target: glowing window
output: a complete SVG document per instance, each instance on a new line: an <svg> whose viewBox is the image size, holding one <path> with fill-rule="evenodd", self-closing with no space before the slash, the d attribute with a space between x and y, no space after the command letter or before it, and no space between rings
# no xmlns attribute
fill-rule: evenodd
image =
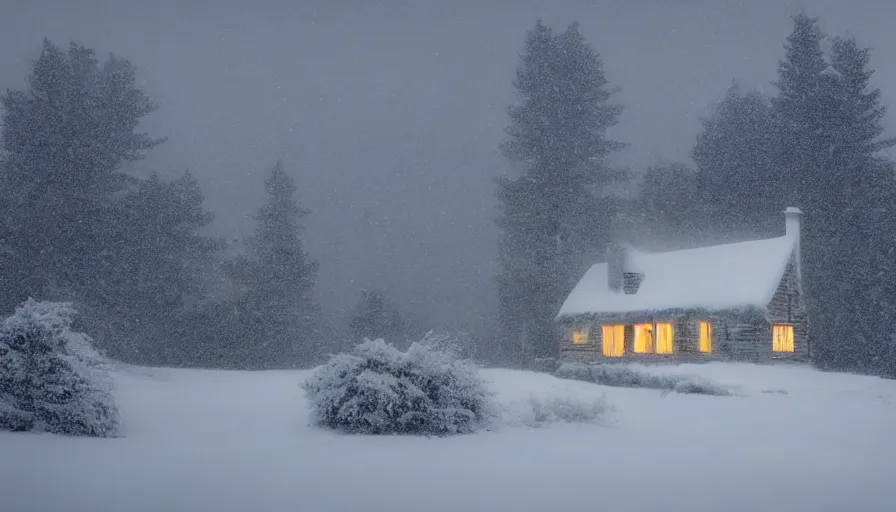
<svg viewBox="0 0 896 512"><path fill-rule="evenodd" d="M772 325L773 349L774 352L794 352L794 344L793 325Z"/></svg>
<svg viewBox="0 0 896 512"><path fill-rule="evenodd" d="M673 331L671 323L658 323L655 325L656 339L656 354L669 354L673 353Z"/></svg>
<svg viewBox="0 0 896 512"><path fill-rule="evenodd" d="M634 324L634 353L654 353L654 328L653 324Z"/></svg>
<svg viewBox="0 0 896 512"><path fill-rule="evenodd" d="M624 353L624 325L602 325L602 352L604 356L613 357L621 357Z"/></svg>
<svg viewBox="0 0 896 512"><path fill-rule="evenodd" d="M710 322L702 321L699 324L699 343L698 347L700 352L707 353L712 353L712 328Z"/></svg>
<svg viewBox="0 0 896 512"><path fill-rule="evenodd" d="M588 334L588 330L573 330L571 333L571 337L573 344L587 344L589 340Z"/></svg>

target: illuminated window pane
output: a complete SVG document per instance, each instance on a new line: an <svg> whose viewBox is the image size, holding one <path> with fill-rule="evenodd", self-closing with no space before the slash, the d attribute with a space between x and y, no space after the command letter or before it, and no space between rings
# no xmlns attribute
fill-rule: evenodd
<svg viewBox="0 0 896 512"><path fill-rule="evenodd" d="M624 325L602 325L602 352L604 356L613 357L621 357L624 353Z"/></svg>
<svg viewBox="0 0 896 512"><path fill-rule="evenodd" d="M794 352L793 325L773 325L773 351L778 352Z"/></svg>
<svg viewBox="0 0 896 512"><path fill-rule="evenodd" d="M653 324L634 324L634 353L654 353L654 328Z"/></svg>
<svg viewBox="0 0 896 512"><path fill-rule="evenodd" d="M712 328L710 322L701 321L699 324L699 351L705 353L712 353Z"/></svg>
<svg viewBox="0 0 896 512"><path fill-rule="evenodd" d="M655 327L656 335L656 353L661 354L669 354L673 353L673 331L671 323L657 323Z"/></svg>
<svg viewBox="0 0 896 512"><path fill-rule="evenodd" d="M571 336L573 344L588 344L588 330L575 330L571 332Z"/></svg>

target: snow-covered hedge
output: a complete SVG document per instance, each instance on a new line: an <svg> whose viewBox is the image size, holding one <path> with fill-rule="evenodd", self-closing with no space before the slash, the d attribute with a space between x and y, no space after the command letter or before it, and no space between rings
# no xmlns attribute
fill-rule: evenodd
<svg viewBox="0 0 896 512"><path fill-rule="evenodd" d="M719 396L729 396L733 394L731 390L707 379L695 376L677 375L659 375L637 370L633 368L617 364L597 364L563 363L555 373L556 377L586 381L608 386L648 388L687 394L701 394Z"/></svg>
<svg viewBox="0 0 896 512"><path fill-rule="evenodd" d="M471 433L492 418L496 410L492 394L472 363L459 357L447 337L429 335L411 345L405 353L381 340L366 340L355 347L351 353L335 355L302 384L311 405L313 419L319 425L351 433L439 435Z"/></svg>
<svg viewBox="0 0 896 512"><path fill-rule="evenodd" d="M99 355L91 346L91 339L84 334L70 330L75 311L69 303L38 302L29 299L0 325L0 429L16 431L35 430L61 434L106 437L115 436L119 425L118 411L110 393L111 381Z"/></svg>

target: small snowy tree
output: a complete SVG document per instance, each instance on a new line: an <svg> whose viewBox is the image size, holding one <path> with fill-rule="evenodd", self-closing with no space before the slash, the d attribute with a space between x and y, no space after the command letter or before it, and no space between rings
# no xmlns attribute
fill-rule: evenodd
<svg viewBox="0 0 896 512"><path fill-rule="evenodd" d="M35 430L61 434L109 437L116 435L119 424L118 411L110 393L110 378L101 365L101 358L91 345L91 339L84 334L70 330L75 310L67 303L39 302L29 299L0 325L0 429L16 431Z"/></svg>
<svg viewBox="0 0 896 512"><path fill-rule="evenodd" d="M351 433L382 435L388 434L443 435L472 433L496 412L492 399L492 394L472 363L462 359L440 339L427 336L403 352L381 340L366 340L355 347L352 353L335 355L302 384L311 405L314 421L319 425Z"/></svg>
<svg viewBox="0 0 896 512"><path fill-rule="evenodd" d="M246 240L248 251L229 266L229 274L239 288L240 296L233 308L239 313L240 345L251 347L245 357L238 360L240 366L262 368L292 366L312 360L317 354L316 322L319 318L319 309L313 297L317 268L317 263L311 260L304 247L301 221L309 213L298 201L295 196L297 189L295 180L285 172L282 165L278 160L265 184L269 199L254 217L257 222L254 236Z"/></svg>
<svg viewBox="0 0 896 512"><path fill-rule="evenodd" d="M352 311L349 323L355 342L365 339L382 339L394 342L400 335L403 329L402 320L398 312L388 300L382 290L362 290L361 298Z"/></svg>

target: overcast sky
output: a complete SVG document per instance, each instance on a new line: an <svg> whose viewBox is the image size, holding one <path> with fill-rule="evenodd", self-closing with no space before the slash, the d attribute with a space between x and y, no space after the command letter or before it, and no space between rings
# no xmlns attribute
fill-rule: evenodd
<svg viewBox="0 0 896 512"><path fill-rule="evenodd" d="M526 32L539 17L558 30L578 19L581 31L603 56L608 80L621 89L615 99L626 107L613 136L632 145L616 162L638 168L663 159L687 160L700 120L734 80L769 93L792 15L805 6L830 35L850 34L874 49L872 64L886 104L896 99L896 5L888 1L676 0L554 1L264 1L73 1L1 0L0 11L0 88L20 88L44 36L64 45L74 38L103 55L111 51L132 60L145 89L162 107L146 122L147 130L170 139L140 165L168 175L189 168L201 181L219 233L242 238L253 228L248 217L263 201L263 178L278 158L299 182L302 200L314 212L307 220L307 244L320 269L319 295L326 310L339 314L356 301L363 287L386 287L402 308L429 322L473 328L494 311L495 244L493 178L507 169L495 146L503 139L506 106L513 100L512 77Z"/></svg>

